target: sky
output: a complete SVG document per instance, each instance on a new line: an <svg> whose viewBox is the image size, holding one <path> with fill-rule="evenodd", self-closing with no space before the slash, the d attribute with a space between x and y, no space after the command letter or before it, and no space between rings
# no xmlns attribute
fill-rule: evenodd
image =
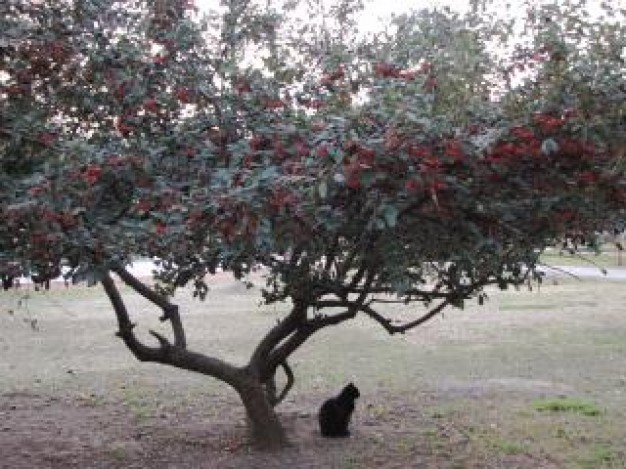
<svg viewBox="0 0 626 469"><path fill-rule="evenodd" d="M367 6L367 11L373 16L378 17L388 15L391 13L401 13L411 9L417 9L438 6L448 6L457 11L462 11L469 6L469 2L465 0L380 0L371 0ZM389 8L391 4L393 7Z"/></svg>
<svg viewBox="0 0 626 469"><path fill-rule="evenodd" d="M468 7L469 2L466 0L365 0L366 6L364 17L373 19L386 16L392 13L400 14L411 9L415 9L426 8L436 6L449 6L455 10L462 11ZM219 0L197 0L196 3L200 9L208 8L219 3Z"/></svg>
<svg viewBox="0 0 626 469"><path fill-rule="evenodd" d="M373 28L377 22L376 19L388 16L392 13L400 14L411 9L418 9L447 6L459 12L465 12L469 7L469 0L363 0L366 4L366 9L363 15L363 25L365 29ZM605 1L609 4L626 8L626 0L586 0L589 10L592 15L600 11L599 4ZM524 3L539 4L547 0L502 0L502 6L508 5L514 10L517 8L523 8ZM209 8L220 3L219 0L196 0L196 3L200 9ZM327 3L332 3L332 0L326 0Z"/></svg>
<svg viewBox="0 0 626 469"><path fill-rule="evenodd" d="M400 14L413 9L417 10L427 8L447 6L454 10L461 12L469 7L469 2L466 0L376 0L370 0L366 5L366 10L361 14L362 19L361 22L363 29L375 30L380 19L388 17L393 13Z"/></svg>

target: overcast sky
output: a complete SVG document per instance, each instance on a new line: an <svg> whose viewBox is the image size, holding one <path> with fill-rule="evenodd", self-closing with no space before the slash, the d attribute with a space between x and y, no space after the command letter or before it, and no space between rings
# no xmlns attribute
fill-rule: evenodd
<svg viewBox="0 0 626 469"><path fill-rule="evenodd" d="M461 11L468 6L469 2L466 0L365 0L367 16L376 18L387 16L392 13L402 13L412 8L417 9L438 6L447 5L457 10ZM219 4L219 0L196 0L196 4L201 8L208 8ZM329 2L332 0L325 0Z"/></svg>
<svg viewBox="0 0 626 469"><path fill-rule="evenodd" d="M366 4L366 9L364 13L364 28L371 28L376 23L375 19L387 16L393 13L402 13L408 10L413 9L427 8L437 6L448 6L454 10L462 12L468 9L469 5L469 0L363 0ZM621 6L622 8L626 8L626 0L586 0L588 10L592 15L600 13L599 5L604 2L615 7ZM510 6L512 10L524 8L524 3L537 4L549 2L555 0L501 0L502 11L506 5ZM196 4L202 9L220 4L220 0L196 0ZM330 4L333 0L326 0Z"/></svg>
<svg viewBox="0 0 626 469"><path fill-rule="evenodd" d="M457 11L463 11L469 6L469 2L465 0L375 0L366 1L366 8L362 15L362 25L364 29L375 30L379 19L389 17L392 13L399 14L412 9L420 9L438 6L448 6Z"/></svg>
<svg viewBox="0 0 626 469"><path fill-rule="evenodd" d="M415 9L426 8L436 6L449 6L455 10L462 11L469 6L469 2L465 0L381 0L371 0L367 6L367 11L376 16L384 16L393 13L401 13L411 9Z"/></svg>

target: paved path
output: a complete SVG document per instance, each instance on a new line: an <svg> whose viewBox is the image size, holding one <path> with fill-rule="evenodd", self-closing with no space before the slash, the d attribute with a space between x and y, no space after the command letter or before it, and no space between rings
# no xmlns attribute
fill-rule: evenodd
<svg viewBox="0 0 626 469"><path fill-rule="evenodd" d="M602 278L610 280L626 280L626 267L605 268L604 271L597 267L585 266L552 266L550 267L543 267L539 270L545 271L546 275L552 277L556 276L560 277L565 276L572 276L582 278Z"/></svg>
<svg viewBox="0 0 626 469"><path fill-rule="evenodd" d="M606 268L604 273L600 268L591 266L547 266L540 269L545 272L547 276L554 277L573 276L581 278L602 278L612 280L626 280L626 267L622 267ZM150 277L155 267L154 264L148 261L135 261L130 269L132 274L141 277Z"/></svg>

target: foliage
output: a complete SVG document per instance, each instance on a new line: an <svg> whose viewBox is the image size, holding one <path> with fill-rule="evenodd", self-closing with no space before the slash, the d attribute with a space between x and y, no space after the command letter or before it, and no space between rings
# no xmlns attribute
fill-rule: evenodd
<svg viewBox="0 0 626 469"><path fill-rule="evenodd" d="M599 416L602 412L595 404L579 400L568 398L558 398L556 399L545 399L537 401L534 404L535 409L540 412L570 412L579 413L586 416Z"/></svg>
<svg viewBox="0 0 626 469"><path fill-rule="evenodd" d="M230 382L243 396L248 389L234 369L214 360L201 369L187 352L182 325L167 296L191 281L200 297L207 295L207 275L224 268L239 278L260 267L267 274L266 302L290 300L294 310L262 339L247 368L272 393L274 375L280 366L293 379L286 358L316 331L365 313L392 334L413 328L450 306L462 307L465 299L483 295L485 285L519 285L538 276L535 267L544 248L571 236L586 238L623 220L626 197L624 174L624 48L626 37L622 11L607 9L612 18L592 19L572 1L530 8L522 25L529 41L519 41L515 23L492 18L480 1L464 16L446 10L420 11L396 17L384 32L372 35L358 33L359 1L344 0L329 8L322 2L226 0L203 18L189 0L57 0L46 2L9 0L0 5L0 271L7 282L20 273L42 282L59 274L62 265L74 281L102 282L116 312L122 338L138 357L204 372ZM140 344L109 271L161 307L174 328L174 344L157 333L158 349ZM161 268L156 289L142 283L124 269L136 257L156 258ZM380 307L389 302L417 303L416 316L404 324L385 316Z"/></svg>

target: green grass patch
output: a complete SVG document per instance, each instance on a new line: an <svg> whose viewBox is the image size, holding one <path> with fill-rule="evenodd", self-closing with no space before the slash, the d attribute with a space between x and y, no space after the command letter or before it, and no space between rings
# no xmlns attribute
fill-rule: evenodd
<svg viewBox="0 0 626 469"><path fill-rule="evenodd" d="M614 450L609 447L603 445L599 445L593 447L588 455L578 462L581 469L615 468L619 468L623 467L620 462L620 460Z"/></svg>
<svg viewBox="0 0 626 469"><path fill-rule="evenodd" d="M151 399L146 397L140 388L127 388L124 393L123 400L124 403L129 410L135 417L139 421L145 421L154 415L156 407L156 404Z"/></svg>
<svg viewBox="0 0 626 469"><path fill-rule="evenodd" d="M528 452L528 448L524 445L515 442L503 440L494 440L493 445L494 449L505 455L512 455L523 454Z"/></svg>
<svg viewBox="0 0 626 469"><path fill-rule="evenodd" d="M465 427L465 434L471 441L485 452L492 454L494 453L509 456L530 453L530 449L528 445L509 439L507 435L503 435L491 428L481 427L478 428L471 426Z"/></svg>
<svg viewBox="0 0 626 469"><path fill-rule="evenodd" d="M613 246L604 246L602 250L598 253L588 251L584 251L577 254L572 254L565 252L560 252L557 250L553 250L545 252L540 256L540 261L546 265L561 266L614 267L618 267L618 255Z"/></svg>
<svg viewBox="0 0 626 469"><path fill-rule="evenodd" d="M542 412L561 413L563 412L576 413L587 416L598 416L602 414L602 410L594 404L590 402L569 398L555 398L551 399L542 399L534 402L534 407L537 411Z"/></svg>
<svg viewBox="0 0 626 469"><path fill-rule="evenodd" d="M116 461L118 462L122 462L128 459L128 455L126 450L124 447L118 446L113 446L109 451L110 456Z"/></svg>

